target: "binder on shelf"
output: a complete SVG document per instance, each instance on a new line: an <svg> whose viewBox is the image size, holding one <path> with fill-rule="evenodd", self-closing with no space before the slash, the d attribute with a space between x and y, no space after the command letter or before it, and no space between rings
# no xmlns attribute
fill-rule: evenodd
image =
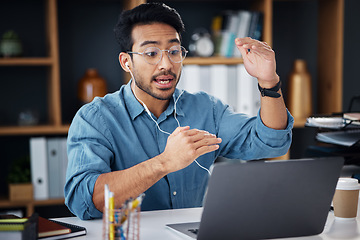
<svg viewBox="0 0 360 240"><path fill-rule="evenodd" d="M257 79L248 74L243 64L237 65L214 64L209 66L189 65L184 66L184 70L179 83L178 88L187 90L192 93L203 91L219 99L224 103L227 104L235 110L233 111L244 113L251 117L256 116L260 106L260 95L257 86Z"/></svg>
<svg viewBox="0 0 360 240"><path fill-rule="evenodd" d="M61 192L60 197L64 197L64 188L66 181L66 174L68 162L67 151L67 138L65 137L61 138L60 139L60 155L61 165L60 170L62 173L60 179L60 188Z"/></svg>
<svg viewBox="0 0 360 240"><path fill-rule="evenodd" d="M232 65L227 65L218 64L210 66L210 85L209 83L211 91L208 93L219 99L224 103L230 105L235 111L237 100L237 79L236 66Z"/></svg>
<svg viewBox="0 0 360 240"><path fill-rule="evenodd" d="M234 111L237 111L237 100L238 96L237 89L237 66L235 65L230 65L226 68L228 68L228 86L227 101L226 103L233 108Z"/></svg>
<svg viewBox="0 0 360 240"><path fill-rule="evenodd" d="M222 102L227 103L228 103L228 82L229 78L228 73L228 67L225 65L216 64L218 65L212 65L210 68L210 89L211 89L209 94L210 94L221 100Z"/></svg>
<svg viewBox="0 0 360 240"><path fill-rule="evenodd" d="M61 153L60 144L60 138L50 138L48 139L47 140L47 153L48 159L47 157L48 165L49 198L59 198L64 196L62 192L63 192L61 187L62 181L62 173L63 175L62 166L62 160L60 157Z"/></svg>
<svg viewBox="0 0 360 240"><path fill-rule="evenodd" d="M200 83L201 84L200 78L201 80L200 71L200 66L198 65L187 65L183 67L183 71L181 77L181 81L179 82L182 82L179 88L184 89L189 92L192 93L194 93L202 90L201 89Z"/></svg>
<svg viewBox="0 0 360 240"><path fill-rule="evenodd" d="M238 88L238 96L237 111L241 113L245 113L251 117L256 116L258 111L260 107L260 95L257 88L257 79L248 74L243 64L241 64L237 66L237 74L238 80L237 84Z"/></svg>
<svg viewBox="0 0 360 240"><path fill-rule="evenodd" d="M212 94L211 91L210 81L212 76L211 71L211 69L212 65L203 65L201 66L200 67L200 74L199 72L200 80L200 90L206 92L210 94Z"/></svg>
<svg viewBox="0 0 360 240"><path fill-rule="evenodd" d="M59 137L55 138L47 138L48 158L48 162L49 184L49 198L64 198L64 188L66 180L66 172L68 160L67 157L67 152L66 137Z"/></svg>
<svg viewBox="0 0 360 240"><path fill-rule="evenodd" d="M66 178L66 171L68 162L66 148L66 137L49 138L41 137L30 138L30 151L31 169L32 181L34 189L34 200L42 200L52 198L64 198L64 189Z"/></svg>
<svg viewBox="0 0 360 240"><path fill-rule="evenodd" d="M47 141L45 137L34 137L30 139L30 150L31 170L32 182L34 190L34 199L38 200L49 199L49 184L48 173L47 150Z"/></svg>

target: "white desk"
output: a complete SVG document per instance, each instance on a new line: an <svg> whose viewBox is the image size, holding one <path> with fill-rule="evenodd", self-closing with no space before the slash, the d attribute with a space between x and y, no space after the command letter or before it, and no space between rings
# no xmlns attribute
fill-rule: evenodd
<svg viewBox="0 0 360 240"><path fill-rule="evenodd" d="M192 208L188 209L166 210L159 211L141 212L140 233L140 240L172 240L187 239L171 230L167 229L165 225L171 223L191 222L200 221L202 208ZM330 213L323 233L319 235L307 237L293 238L290 239L313 240L354 239L360 239L360 222L359 218L355 221L334 221L333 213ZM58 218L57 220L74 224L86 227L88 235L75 238L73 239L102 240L102 219L95 220L83 221L76 217L71 217L69 218Z"/></svg>

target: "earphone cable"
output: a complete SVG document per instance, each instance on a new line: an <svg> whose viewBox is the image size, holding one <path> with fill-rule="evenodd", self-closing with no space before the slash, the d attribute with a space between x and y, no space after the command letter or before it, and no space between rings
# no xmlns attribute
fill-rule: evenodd
<svg viewBox="0 0 360 240"><path fill-rule="evenodd" d="M145 110L149 116L156 125L160 132L165 133L163 134L172 135L169 132L162 130L156 120L152 117L151 113L144 102L138 98L134 90L133 92L136 99L141 102ZM176 105L179 99L182 95L184 92L184 90L182 90L182 91L175 101L174 102L174 117L179 127L181 126L176 116L177 115L176 110ZM206 171L207 171L208 174L211 175L211 173L208 169L203 166L195 159L194 162L201 168ZM132 78L136 84L136 81L132 72L128 66L129 65L125 65L127 66Z"/></svg>

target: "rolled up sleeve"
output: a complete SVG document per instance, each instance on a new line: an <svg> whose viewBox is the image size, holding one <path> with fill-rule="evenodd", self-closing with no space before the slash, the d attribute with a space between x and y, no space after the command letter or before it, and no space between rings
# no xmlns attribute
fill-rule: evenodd
<svg viewBox="0 0 360 240"><path fill-rule="evenodd" d="M87 106L84 110L77 113L73 121L69 130L67 146L68 146L68 165L66 177L65 191L65 203L69 210L81 219L87 219L100 218L103 214L94 206L92 199L95 183L100 174L110 172L110 163L113 156L110 145L106 137L106 126L102 129L93 127L93 121L101 121L101 117L97 117L97 111L96 107ZM85 116L89 114L93 117L90 118Z"/></svg>
<svg viewBox="0 0 360 240"><path fill-rule="evenodd" d="M220 155L229 158L247 160L252 160L277 157L286 154L290 147L292 140L292 131L294 119L287 110L288 121L287 126L284 130L275 130L264 125L261 119L259 111L257 116L249 118L243 114L239 114L226 111L219 126L219 136L223 138Z"/></svg>
<svg viewBox="0 0 360 240"><path fill-rule="evenodd" d="M264 125L260 117L259 112L256 121L256 127L255 129L256 133L256 137L254 137L254 142L259 148L263 149L263 152L266 153L266 157L277 157L286 154L290 147L292 140L292 131L294 120L290 113L287 111L288 122L286 128L282 130L276 130L268 127ZM258 157L262 157L261 155Z"/></svg>

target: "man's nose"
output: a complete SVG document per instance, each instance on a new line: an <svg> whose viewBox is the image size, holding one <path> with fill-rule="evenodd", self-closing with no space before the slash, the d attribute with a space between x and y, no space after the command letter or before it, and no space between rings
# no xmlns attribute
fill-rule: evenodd
<svg viewBox="0 0 360 240"><path fill-rule="evenodd" d="M170 59L168 53L169 52L163 51L162 53L162 57L159 63L158 64L158 68L160 69L164 69L168 70L172 68L173 64Z"/></svg>

